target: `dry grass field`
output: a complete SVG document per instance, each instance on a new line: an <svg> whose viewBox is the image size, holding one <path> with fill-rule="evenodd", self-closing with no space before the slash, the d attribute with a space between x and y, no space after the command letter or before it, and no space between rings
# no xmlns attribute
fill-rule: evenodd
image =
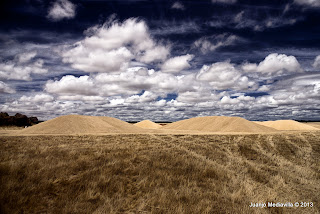
<svg viewBox="0 0 320 214"><path fill-rule="evenodd" d="M145 213L320 213L320 132L314 132L295 132L267 134L202 135L174 134L139 134L34 136L0 136L0 213ZM313 202L313 208L249 208L250 202Z"/></svg>

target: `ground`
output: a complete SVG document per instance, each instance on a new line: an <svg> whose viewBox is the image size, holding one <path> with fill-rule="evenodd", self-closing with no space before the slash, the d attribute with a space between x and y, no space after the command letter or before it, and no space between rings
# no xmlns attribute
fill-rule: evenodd
<svg viewBox="0 0 320 214"><path fill-rule="evenodd" d="M14 136L4 135L0 136L0 213L300 213L320 213L320 132L289 132L269 134L235 134L231 135L221 134L212 135L180 134L137 134L46 136ZM312 202L313 207L285 208L249 208L250 203L280 202Z"/></svg>

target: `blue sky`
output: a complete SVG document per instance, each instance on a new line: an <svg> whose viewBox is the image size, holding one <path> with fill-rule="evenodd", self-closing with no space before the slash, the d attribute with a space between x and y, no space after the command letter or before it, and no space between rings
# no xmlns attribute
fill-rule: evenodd
<svg viewBox="0 0 320 214"><path fill-rule="evenodd" d="M119 0L115 1L97 0L56 0L52 1L36 0L5 1L0 2L0 111L11 113L19 112L32 116L37 116L44 120L67 114L104 115L126 120L136 120L147 119L159 121L173 121L198 116L219 115L243 117L250 120L272 120L279 119L320 120L320 2L316 0L263 0L259 1L239 0L175 1Z"/></svg>

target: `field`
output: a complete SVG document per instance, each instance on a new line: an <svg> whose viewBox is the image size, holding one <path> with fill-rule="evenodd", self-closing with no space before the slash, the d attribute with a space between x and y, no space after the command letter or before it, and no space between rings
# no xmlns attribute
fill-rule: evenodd
<svg viewBox="0 0 320 214"><path fill-rule="evenodd" d="M145 213L320 213L320 131L312 132L293 132L266 134L217 134L213 135L167 134L130 134L84 135L0 136L0 213ZM276 202L313 202L313 207L286 208L282 207L270 208L249 208L251 202L257 203Z"/></svg>

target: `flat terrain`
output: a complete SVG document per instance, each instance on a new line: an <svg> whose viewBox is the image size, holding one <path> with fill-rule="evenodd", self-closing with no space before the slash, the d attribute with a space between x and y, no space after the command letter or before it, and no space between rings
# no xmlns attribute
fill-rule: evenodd
<svg viewBox="0 0 320 214"><path fill-rule="evenodd" d="M204 135L174 134L133 134L87 135L14 136L4 135L0 136L0 213L143 213L320 213L320 131L311 132L288 132L261 134L226 134ZM250 202L293 202L313 202L313 208L249 208Z"/></svg>

